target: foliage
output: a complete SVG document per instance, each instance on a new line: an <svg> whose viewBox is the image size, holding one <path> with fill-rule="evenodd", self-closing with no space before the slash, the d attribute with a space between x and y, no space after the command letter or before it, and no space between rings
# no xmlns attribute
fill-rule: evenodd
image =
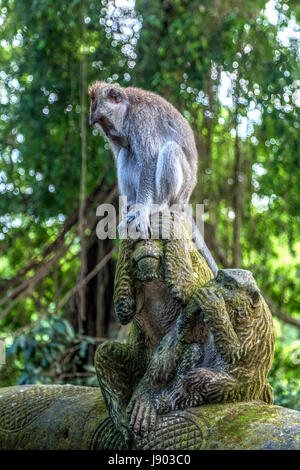
<svg viewBox="0 0 300 470"><path fill-rule="evenodd" d="M299 410L300 412L300 384L298 379L300 372L300 357L299 350L300 342L294 329L285 324L284 328L279 322L275 322L277 342L274 359L269 378L271 384L274 389L275 404Z"/></svg>
<svg viewBox="0 0 300 470"><path fill-rule="evenodd" d="M69 322L59 316L54 316L39 323L27 333L19 336L7 349L7 357L9 374L4 370L8 384L13 385L16 383L21 385L25 384L40 383L48 384L55 383L63 383L67 382L77 385L85 384L91 386L97 386L97 380L93 365L87 364L88 355L94 355L97 344L93 338L76 334Z"/></svg>

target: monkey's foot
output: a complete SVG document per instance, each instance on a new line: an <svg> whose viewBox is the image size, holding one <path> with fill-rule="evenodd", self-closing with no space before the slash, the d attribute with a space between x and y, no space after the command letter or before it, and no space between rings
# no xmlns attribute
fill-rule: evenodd
<svg viewBox="0 0 300 470"><path fill-rule="evenodd" d="M153 430L156 424L157 418L157 412L148 394L143 393L132 399L128 406L127 411L131 414L130 427L136 436L140 436L143 437L147 436L149 432Z"/></svg>
<svg viewBox="0 0 300 470"><path fill-rule="evenodd" d="M128 234L129 237L133 239L147 239L151 238L151 226L150 221L149 212L147 207L141 204L134 204L130 209L122 220L118 227L120 235Z"/></svg>

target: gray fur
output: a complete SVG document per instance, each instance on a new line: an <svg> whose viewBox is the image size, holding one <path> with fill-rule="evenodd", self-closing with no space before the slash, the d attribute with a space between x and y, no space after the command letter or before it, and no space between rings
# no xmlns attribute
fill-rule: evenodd
<svg viewBox="0 0 300 470"><path fill-rule="evenodd" d="M96 82L88 89L91 99L90 122L97 125L108 140L115 158L117 167L119 187L122 196L126 196L129 206L144 206L143 216L139 218L140 238L148 238L150 231L150 219L151 205L155 204L164 207L187 204L197 181L197 152L193 132L185 118L169 103L163 98L151 92L131 87L123 88L115 84L109 84L102 82ZM197 233L195 237L199 249L208 261L214 273L218 270L201 234ZM136 218L136 207L128 215L128 221Z"/></svg>

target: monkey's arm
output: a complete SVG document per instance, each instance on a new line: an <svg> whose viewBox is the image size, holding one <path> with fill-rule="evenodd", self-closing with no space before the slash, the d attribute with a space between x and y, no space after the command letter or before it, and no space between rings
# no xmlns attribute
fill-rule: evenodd
<svg viewBox="0 0 300 470"><path fill-rule="evenodd" d="M124 325L130 322L135 314L136 310L134 287L132 282L133 276L132 255L131 257L132 249L132 242L128 240L121 240L117 265L116 270L114 288L114 302L115 312L121 323Z"/></svg>
<svg viewBox="0 0 300 470"><path fill-rule="evenodd" d="M130 224L131 220L135 220L135 224L138 232L140 233L140 237L147 239L151 235L150 218L151 207L154 203L155 183L155 160L151 157L149 160L141 159L140 166L140 170L137 183L136 203L128 213L127 220Z"/></svg>
<svg viewBox="0 0 300 470"><path fill-rule="evenodd" d="M210 328L213 333L216 347L220 354L227 363L235 364L241 359L241 346L237 335L235 332L226 308L225 302L221 294L204 287L197 290L194 295L194 299L198 304L204 316L204 321L208 322Z"/></svg>

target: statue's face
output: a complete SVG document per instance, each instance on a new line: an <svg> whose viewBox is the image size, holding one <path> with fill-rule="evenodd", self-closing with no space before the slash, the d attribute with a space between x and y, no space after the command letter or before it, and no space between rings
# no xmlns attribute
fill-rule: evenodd
<svg viewBox="0 0 300 470"><path fill-rule="evenodd" d="M208 284L209 288L213 291L217 291L223 295L225 301L231 301L235 298L237 291L240 287L236 279L220 270L215 278L211 280Z"/></svg>
<svg viewBox="0 0 300 470"><path fill-rule="evenodd" d="M259 312L256 308L260 303L260 296L258 288L253 283L252 274L245 270L235 270L220 270L215 278L210 281L207 285L211 290L222 294L227 307L227 310L233 323L239 322L244 319L254 318Z"/></svg>
<svg viewBox="0 0 300 470"><path fill-rule="evenodd" d="M136 266L136 276L139 280L146 281L157 279L161 278L161 263L163 252L162 244L159 241L151 239L152 240L140 240L136 245L135 249L133 253L133 258L135 262Z"/></svg>

